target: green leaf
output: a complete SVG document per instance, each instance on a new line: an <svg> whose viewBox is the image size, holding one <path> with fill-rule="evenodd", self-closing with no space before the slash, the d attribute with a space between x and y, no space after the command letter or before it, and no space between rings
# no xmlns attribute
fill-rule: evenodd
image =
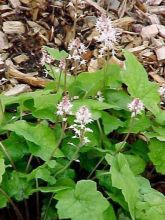
<svg viewBox="0 0 165 220"><path fill-rule="evenodd" d="M120 73L121 69L118 65L114 64L109 64L105 67L106 75L106 86L107 86L112 89L117 89L121 88L122 82Z"/></svg>
<svg viewBox="0 0 165 220"><path fill-rule="evenodd" d="M108 104L114 105L118 107L118 109L123 109L128 111L128 102L129 104L132 100L131 98L125 91L121 90L106 90L104 93L105 98L105 102L110 103Z"/></svg>
<svg viewBox="0 0 165 220"><path fill-rule="evenodd" d="M136 175L143 173L145 169L146 164L145 162L140 156L136 155L125 154L125 156L133 173Z"/></svg>
<svg viewBox="0 0 165 220"><path fill-rule="evenodd" d="M41 158L46 161L47 160L49 159L53 151L57 145L57 141L56 140L55 135L52 129L45 125L41 124L35 125L29 124L25 121L23 119L12 124L9 124L4 127L4 129L10 130L15 132L17 135L22 136L28 141L34 143L36 146L35 151L33 152L35 156L39 156ZM58 155L60 152L61 151L56 151L56 155Z"/></svg>
<svg viewBox="0 0 165 220"><path fill-rule="evenodd" d="M68 53L64 51L65 50L60 51L57 49L52 48L45 46L44 47L44 48L49 54L53 59L61 61L59 60L67 58L68 54Z"/></svg>
<svg viewBox="0 0 165 220"><path fill-rule="evenodd" d="M58 192L55 198L58 200L56 207L58 211L59 218L62 219L68 218L74 220L94 220L99 219L98 216L102 216L105 210L109 207L109 203L108 202L102 195L98 190L97 192L96 184L95 182L88 180L82 180L78 182L77 183L75 187L75 188L62 191Z"/></svg>
<svg viewBox="0 0 165 220"><path fill-rule="evenodd" d="M148 153L149 157L154 165L157 171L158 172L162 174L165 174L165 142L162 142L156 139L151 139L148 147L149 147L150 152Z"/></svg>
<svg viewBox="0 0 165 220"><path fill-rule="evenodd" d="M148 180L142 177L138 177L137 180L138 180L139 188L139 199L136 206L136 219L139 220L153 220L157 219L160 220L164 220L165 218L165 196L159 192L154 189L152 189Z"/></svg>
<svg viewBox="0 0 165 220"><path fill-rule="evenodd" d="M44 166L46 165L44 164L40 166L35 169L33 169L31 173L28 174L27 179L29 181L33 179L41 179L51 184L51 185L55 183L56 182L55 178L51 175L50 169L49 171L48 167Z"/></svg>
<svg viewBox="0 0 165 220"><path fill-rule="evenodd" d="M131 169L130 168L126 158L123 154L120 153L115 156L111 156L107 154L106 157L107 162L111 165L110 174L111 172L112 184L113 186L119 189L121 189L125 199L128 204L128 209L129 207L130 214L133 220L135 220L135 209L138 196L138 185L135 177Z"/></svg>
<svg viewBox="0 0 165 220"><path fill-rule="evenodd" d="M4 159L1 159L0 157L0 185L2 181L2 177L5 172L5 168Z"/></svg>
<svg viewBox="0 0 165 220"><path fill-rule="evenodd" d="M103 110L107 109L116 108L116 106L114 105L109 104L104 102L100 102L96 100L88 99L79 99L81 100L77 100L73 102L73 104L72 111L75 112L82 106L87 106L89 109L94 110Z"/></svg>
<svg viewBox="0 0 165 220"><path fill-rule="evenodd" d="M122 127L124 123L119 119L117 117L113 116L106 112L102 112L102 118L101 116L103 125L104 128L104 131L106 135L110 133L114 130L115 130L120 127Z"/></svg>
<svg viewBox="0 0 165 220"><path fill-rule="evenodd" d="M142 115L139 115L133 119L132 125L131 128L131 133L135 133L135 134L140 132L145 131L150 128L152 124L151 121L148 116L144 114L140 114ZM128 133L130 129L130 117L125 123L123 127L119 129L119 132L124 133ZM131 113L130 114L131 116Z"/></svg>
<svg viewBox="0 0 165 220"><path fill-rule="evenodd" d="M27 181L27 175L19 172L13 171L13 172L5 176L2 183L2 187L4 190L10 197L14 197L17 201L20 201L24 199L29 197L33 192L32 186L33 184Z"/></svg>
<svg viewBox="0 0 165 220"><path fill-rule="evenodd" d="M103 220L116 220L116 218L114 210L112 206L113 205L109 205L108 209L103 213Z"/></svg>
<svg viewBox="0 0 165 220"><path fill-rule="evenodd" d="M0 192L0 209L1 209L7 206L8 198L7 200L6 196L3 196L5 195Z"/></svg>
<svg viewBox="0 0 165 220"><path fill-rule="evenodd" d="M9 154L13 160L19 160L23 158L23 156L27 154L28 153L29 153L27 144L24 138L17 135L13 132L12 132L9 137L9 138L5 140L2 142L5 147L7 150Z"/></svg>
<svg viewBox="0 0 165 220"><path fill-rule="evenodd" d="M158 91L158 85L155 83L149 81L148 78L147 73L142 65L137 61L136 57L132 54L126 51L124 53L126 60L126 68L122 70L121 74L122 76L123 81L128 87L128 91L131 95L131 96L135 98L139 98L144 104L146 108L150 110L153 114L157 115L158 114L160 110L158 106L160 102L160 97Z"/></svg>
<svg viewBox="0 0 165 220"><path fill-rule="evenodd" d="M97 91L102 90L104 84L103 81L103 70L98 70L98 71L94 73L90 73L86 72L82 73L77 76L75 81L71 85L69 88L69 91L72 96L74 96L78 95L78 97L81 93L86 95L84 96L87 97L96 95Z"/></svg>
<svg viewBox="0 0 165 220"><path fill-rule="evenodd" d="M107 195L112 199L110 200L112 200L120 205L124 210L128 210L128 207L123 195L121 192L121 190L112 186L112 182L111 178L110 173L105 173L102 171L98 171L97 174L97 178L99 179L99 183L101 187L102 185L106 190Z"/></svg>

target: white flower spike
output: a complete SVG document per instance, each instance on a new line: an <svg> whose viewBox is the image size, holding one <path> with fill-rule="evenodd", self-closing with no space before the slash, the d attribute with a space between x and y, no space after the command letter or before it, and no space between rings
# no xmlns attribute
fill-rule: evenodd
<svg viewBox="0 0 165 220"><path fill-rule="evenodd" d="M132 102L128 104L128 109L132 112L131 117L135 117L136 115L141 114L141 113L144 109L144 105L142 101L138 98L135 98Z"/></svg>
<svg viewBox="0 0 165 220"><path fill-rule="evenodd" d="M69 96L64 96L62 100L57 106L57 115L62 116L64 116L64 121L66 121L66 115L72 114L71 110L72 106L73 106L68 97Z"/></svg>

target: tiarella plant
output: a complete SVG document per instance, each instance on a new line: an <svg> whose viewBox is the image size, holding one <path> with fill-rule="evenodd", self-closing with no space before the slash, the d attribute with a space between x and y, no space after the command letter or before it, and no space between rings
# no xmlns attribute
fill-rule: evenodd
<svg viewBox="0 0 165 220"><path fill-rule="evenodd" d="M70 56L64 51L59 51L53 48L45 47L43 64L54 81L48 84L45 89L10 97L0 94L1 110L0 172L0 208L12 207L18 219L27 219L28 211L31 206L31 201L36 201L36 214L36 219L48 220L61 219L84 220L120 220L124 219L141 220L165 220L165 196L153 187L147 178L153 173L162 177L165 173L165 113L160 104L160 94L164 95L164 90L159 88L157 84L149 81L145 69L131 53L125 51L125 68L123 69L116 65L107 63L105 67L93 73L84 72L77 74L79 64L82 64L82 53L86 52L86 48L77 37L69 46ZM111 36L104 36L103 31L101 40L109 50L114 48L109 47L117 41ZM108 18L102 16L97 24L97 29L102 28L105 20L107 27L114 31ZM68 62L71 58L75 66L74 72L71 76ZM105 37L111 37L111 42L107 45ZM25 204L24 208L19 204L22 200Z"/></svg>

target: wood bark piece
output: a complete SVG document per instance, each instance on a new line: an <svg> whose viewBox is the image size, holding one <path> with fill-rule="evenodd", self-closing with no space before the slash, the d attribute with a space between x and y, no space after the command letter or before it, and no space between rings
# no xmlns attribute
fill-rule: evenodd
<svg viewBox="0 0 165 220"><path fill-rule="evenodd" d="M151 3L151 5L160 5L163 0L152 0Z"/></svg>
<svg viewBox="0 0 165 220"><path fill-rule="evenodd" d="M18 64L23 63L21 62L25 62L30 59L29 58L27 55L23 54L20 55L13 58L13 60Z"/></svg>
<svg viewBox="0 0 165 220"><path fill-rule="evenodd" d="M142 45L132 48L128 49L129 52L139 52L143 50L148 46L146 45Z"/></svg>
<svg viewBox="0 0 165 220"><path fill-rule="evenodd" d="M161 25L158 25L158 27L159 35L164 38L165 38L165 26Z"/></svg>
<svg viewBox="0 0 165 220"><path fill-rule="evenodd" d="M2 11L2 12L7 10L11 10L11 8L7 5L0 5L0 11Z"/></svg>
<svg viewBox="0 0 165 220"><path fill-rule="evenodd" d="M159 83L160 85L164 85L165 83L165 79L156 73L154 72L149 72L149 74L154 80L155 81Z"/></svg>
<svg viewBox="0 0 165 220"><path fill-rule="evenodd" d="M148 17L150 21L151 24L160 24L160 21L158 15L154 14L150 14Z"/></svg>
<svg viewBox="0 0 165 220"><path fill-rule="evenodd" d="M124 18L117 19L113 21L112 20L112 24L116 27L128 30L128 27L131 23L135 22L135 19L131 17L122 17Z"/></svg>
<svg viewBox="0 0 165 220"><path fill-rule="evenodd" d="M148 10L149 13L154 13L160 15L161 14L165 14L165 5L160 5L162 6L150 6Z"/></svg>
<svg viewBox="0 0 165 220"><path fill-rule="evenodd" d="M152 41L152 42L155 46L155 49L154 50L156 54L157 58L158 61L162 61L165 60L165 44L162 38L157 39L153 38Z"/></svg>
<svg viewBox="0 0 165 220"><path fill-rule="evenodd" d="M10 48L12 44L8 42L8 40L6 36L3 32L0 31L0 51L6 49Z"/></svg>
<svg viewBox="0 0 165 220"><path fill-rule="evenodd" d="M158 61L162 61L165 60L165 45L163 45L155 49L155 51L157 58Z"/></svg>
<svg viewBox="0 0 165 220"><path fill-rule="evenodd" d="M43 79L39 77L34 77L27 74L25 74L19 71L13 67L11 66L9 66L6 74L8 78L14 78L21 82L22 82L26 83L35 87L39 87L41 88L45 87L48 82L51 82L51 80L45 79Z"/></svg>
<svg viewBox="0 0 165 220"><path fill-rule="evenodd" d="M19 21L6 21L4 22L3 23L3 27L2 27L4 32L8 34L23 34L25 31L25 27L23 23Z"/></svg>
<svg viewBox="0 0 165 220"><path fill-rule="evenodd" d="M25 84L20 84L18 85L17 85L6 92L5 91L4 95L9 96L19 95L20 94L26 92L31 91L31 89L29 85Z"/></svg>
<svg viewBox="0 0 165 220"><path fill-rule="evenodd" d="M9 0L10 3L13 8L16 8L20 6L21 4L19 0Z"/></svg>
<svg viewBox="0 0 165 220"><path fill-rule="evenodd" d="M103 8L98 5L99 4L91 0L85 0L85 2L89 4L95 8L99 11L104 14L106 14L106 12Z"/></svg>
<svg viewBox="0 0 165 220"><path fill-rule="evenodd" d="M156 36L159 32L156 24L153 24L142 28L141 33L142 38L145 39L151 39L151 38Z"/></svg>

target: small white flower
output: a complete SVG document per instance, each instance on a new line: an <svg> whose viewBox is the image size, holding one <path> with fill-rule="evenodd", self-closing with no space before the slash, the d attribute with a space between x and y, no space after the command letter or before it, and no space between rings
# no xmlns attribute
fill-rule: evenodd
<svg viewBox="0 0 165 220"><path fill-rule="evenodd" d="M91 116L92 116L89 110L86 106L84 106L80 107L80 108L76 113L76 118L75 122L81 124L81 125L85 125L93 121Z"/></svg>
<svg viewBox="0 0 165 220"><path fill-rule="evenodd" d="M87 124L92 122L93 120L92 121L92 116L89 110L86 106L82 106L76 113L76 119L74 120L74 124L69 127L74 131L75 135L75 136L72 137L75 138L79 138L81 141L82 145L86 144L90 142L86 136L85 137L86 132L93 132L90 128L86 127Z"/></svg>
<svg viewBox="0 0 165 220"><path fill-rule="evenodd" d="M165 97L165 87L161 86L158 91L160 95L160 96Z"/></svg>
<svg viewBox="0 0 165 220"><path fill-rule="evenodd" d="M81 66L83 64L85 64L85 60L82 57L83 54L86 53L87 49L85 45L82 43L81 42L79 38L74 39L72 42L69 43L68 50L69 50L71 54L68 57L68 59L72 59L76 61L80 62Z"/></svg>
<svg viewBox="0 0 165 220"><path fill-rule="evenodd" d="M112 24L111 19L104 14L102 16L97 19L96 24L96 29L99 33L99 35L96 39L103 44L103 47L99 50L101 58L106 50L107 49L113 49L114 45L117 41L117 35L119 34L117 30L117 29L114 28Z"/></svg>
<svg viewBox="0 0 165 220"><path fill-rule="evenodd" d="M137 114L141 114L141 113L144 109L144 105L142 101L138 98L135 98L132 102L128 104L128 109L132 112L131 117L135 117Z"/></svg>
<svg viewBox="0 0 165 220"><path fill-rule="evenodd" d="M49 54L45 51L46 50L42 48L42 56L40 62L42 66L46 64L47 62L47 64L51 64L53 60Z"/></svg>
<svg viewBox="0 0 165 220"><path fill-rule="evenodd" d="M66 117L66 115L71 114L72 114L71 110L72 106L73 106L68 97L69 96L64 96L62 100L57 106L57 115L64 116L65 116L63 119L63 121L66 121L67 120Z"/></svg>
<svg viewBox="0 0 165 220"><path fill-rule="evenodd" d="M103 102L104 100L104 98L101 91L98 91L96 96L95 97L98 101Z"/></svg>
<svg viewBox="0 0 165 220"><path fill-rule="evenodd" d="M60 62L59 67L61 70L65 70L66 66L66 62L65 59L61 59Z"/></svg>
<svg viewBox="0 0 165 220"><path fill-rule="evenodd" d="M81 60L80 65L85 65L86 64L86 60Z"/></svg>

